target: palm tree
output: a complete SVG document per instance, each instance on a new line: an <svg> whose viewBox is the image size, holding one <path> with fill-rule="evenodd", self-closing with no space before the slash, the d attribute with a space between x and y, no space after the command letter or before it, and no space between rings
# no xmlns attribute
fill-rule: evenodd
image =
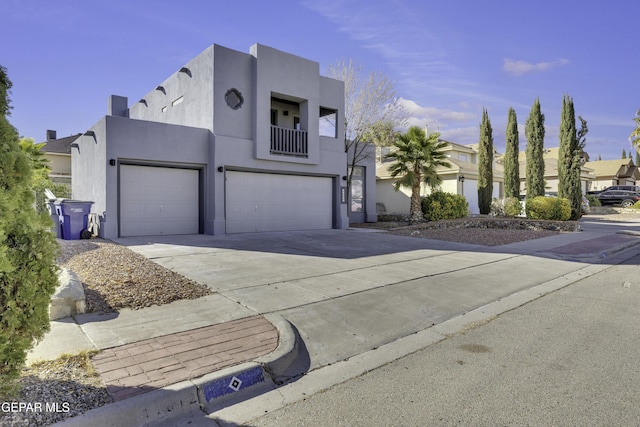
<svg viewBox="0 0 640 427"><path fill-rule="evenodd" d="M451 167L445 159L444 149L448 143L439 140L440 133L426 134L425 130L417 126L412 126L403 134L399 134L392 146L392 151L387 157L395 161L389 168L392 178L397 178L394 187L397 192L402 187L408 187L412 189L410 212L410 223L422 222L423 218L421 203L420 187L423 182L433 190L441 185L442 179L437 173L438 166Z"/></svg>
<svg viewBox="0 0 640 427"><path fill-rule="evenodd" d="M636 151L640 151L640 111L639 109L636 113L636 118L635 116L634 121L636 125L636 127L629 137L631 144L635 147Z"/></svg>

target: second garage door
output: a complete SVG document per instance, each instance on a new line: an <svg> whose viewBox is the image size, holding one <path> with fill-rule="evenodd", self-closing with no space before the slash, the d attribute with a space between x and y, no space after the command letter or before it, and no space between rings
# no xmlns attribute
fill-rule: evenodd
<svg viewBox="0 0 640 427"><path fill-rule="evenodd" d="M121 165L120 170L120 236L129 236L195 234L199 233L199 170L189 169L131 165Z"/></svg>
<svg viewBox="0 0 640 427"><path fill-rule="evenodd" d="M333 193L332 178L231 171L226 172L226 233L323 229L331 229L333 225Z"/></svg>

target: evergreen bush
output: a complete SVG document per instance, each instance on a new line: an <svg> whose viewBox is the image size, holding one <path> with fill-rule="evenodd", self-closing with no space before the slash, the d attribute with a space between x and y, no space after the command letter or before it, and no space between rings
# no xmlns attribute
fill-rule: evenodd
<svg viewBox="0 0 640 427"><path fill-rule="evenodd" d="M586 197L589 203L589 206L592 207L597 207L602 206L601 201L594 195L588 195L584 197Z"/></svg>
<svg viewBox="0 0 640 427"><path fill-rule="evenodd" d="M571 218L571 206L569 200L564 198L553 197L537 196L538 197L528 198L526 202L526 217L532 219L549 220L566 221Z"/></svg>
<svg viewBox="0 0 640 427"><path fill-rule="evenodd" d="M32 170L29 158L20 148L18 135L7 119L8 107L0 110L0 396L13 396L18 390L17 380L24 365L27 351L33 346L35 340L41 338L49 328L48 305L57 285L57 268L55 262L58 247L54 236L51 232L51 218L45 214L38 214L34 208L34 193L31 185ZM11 85L6 76L4 67L0 68L0 94L6 96ZM5 107L9 102L0 102Z"/></svg>
<svg viewBox="0 0 640 427"><path fill-rule="evenodd" d="M441 192L434 192L422 199L422 211L426 220L431 221L462 218L468 216L469 212L468 202L464 196Z"/></svg>
<svg viewBox="0 0 640 427"><path fill-rule="evenodd" d="M520 216L522 212L522 206L519 198L515 197L505 197L507 198L500 199L494 198L491 207L491 216L515 217Z"/></svg>

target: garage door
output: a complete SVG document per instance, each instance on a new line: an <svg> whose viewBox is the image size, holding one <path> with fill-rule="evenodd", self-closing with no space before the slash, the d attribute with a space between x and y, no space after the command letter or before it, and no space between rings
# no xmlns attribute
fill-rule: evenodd
<svg viewBox="0 0 640 427"><path fill-rule="evenodd" d="M322 229L330 229L333 225L333 195L331 178L227 171L226 176L226 233Z"/></svg>
<svg viewBox="0 0 640 427"><path fill-rule="evenodd" d="M463 194L466 199L468 203L471 214L479 214L477 186L477 180L466 179L463 184Z"/></svg>
<svg viewBox="0 0 640 427"><path fill-rule="evenodd" d="M124 165L120 166L120 236L129 236L195 234L199 233L199 174L198 170L145 166Z"/></svg>

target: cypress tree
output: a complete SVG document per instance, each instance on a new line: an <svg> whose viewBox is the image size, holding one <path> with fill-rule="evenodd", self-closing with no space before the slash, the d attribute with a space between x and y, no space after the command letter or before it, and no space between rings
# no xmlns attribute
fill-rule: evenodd
<svg viewBox="0 0 640 427"><path fill-rule="evenodd" d="M17 379L26 359L26 352L32 347L34 340L42 337L49 327L48 307L51 295L57 286L57 268L55 264L57 244L50 230L51 220L47 214L38 214L34 208L34 194L31 186L32 172L30 158L20 149L18 134L6 117L10 110L8 96L11 85L4 67L0 67L0 133L0 396L10 396L17 391Z"/></svg>
<svg viewBox="0 0 640 427"><path fill-rule="evenodd" d="M545 128L544 127L544 116L541 112L540 103L537 97L526 122L525 134L527 139L526 158L526 188L527 198L532 198L538 196L544 196L545 192L544 173L545 167L543 157Z"/></svg>
<svg viewBox="0 0 640 427"><path fill-rule="evenodd" d="M569 199L572 211L571 219L575 220L579 219L581 212L582 189L580 180L581 164L580 156L581 152L576 125L574 106L572 98L564 95L563 100L559 135L560 143L559 148L558 171L558 196Z"/></svg>
<svg viewBox="0 0 640 427"><path fill-rule="evenodd" d="M505 197L519 197L520 191L519 162L519 139L516 113L514 109L510 107L508 113L508 121L506 131L506 149L504 161L504 177Z"/></svg>
<svg viewBox="0 0 640 427"><path fill-rule="evenodd" d="M480 214L490 214L493 189L493 172L492 168L493 158L493 144L492 129L487 110L483 109L482 121L480 127L480 134L478 160L478 205Z"/></svg>
<svg viewBox="0 0 640 427"><path fill-rule="evenodd" d="M625 150L623 147L622 151L622 155L621 158L624 159L628 158L627 157L627 155Z"/></svg>

